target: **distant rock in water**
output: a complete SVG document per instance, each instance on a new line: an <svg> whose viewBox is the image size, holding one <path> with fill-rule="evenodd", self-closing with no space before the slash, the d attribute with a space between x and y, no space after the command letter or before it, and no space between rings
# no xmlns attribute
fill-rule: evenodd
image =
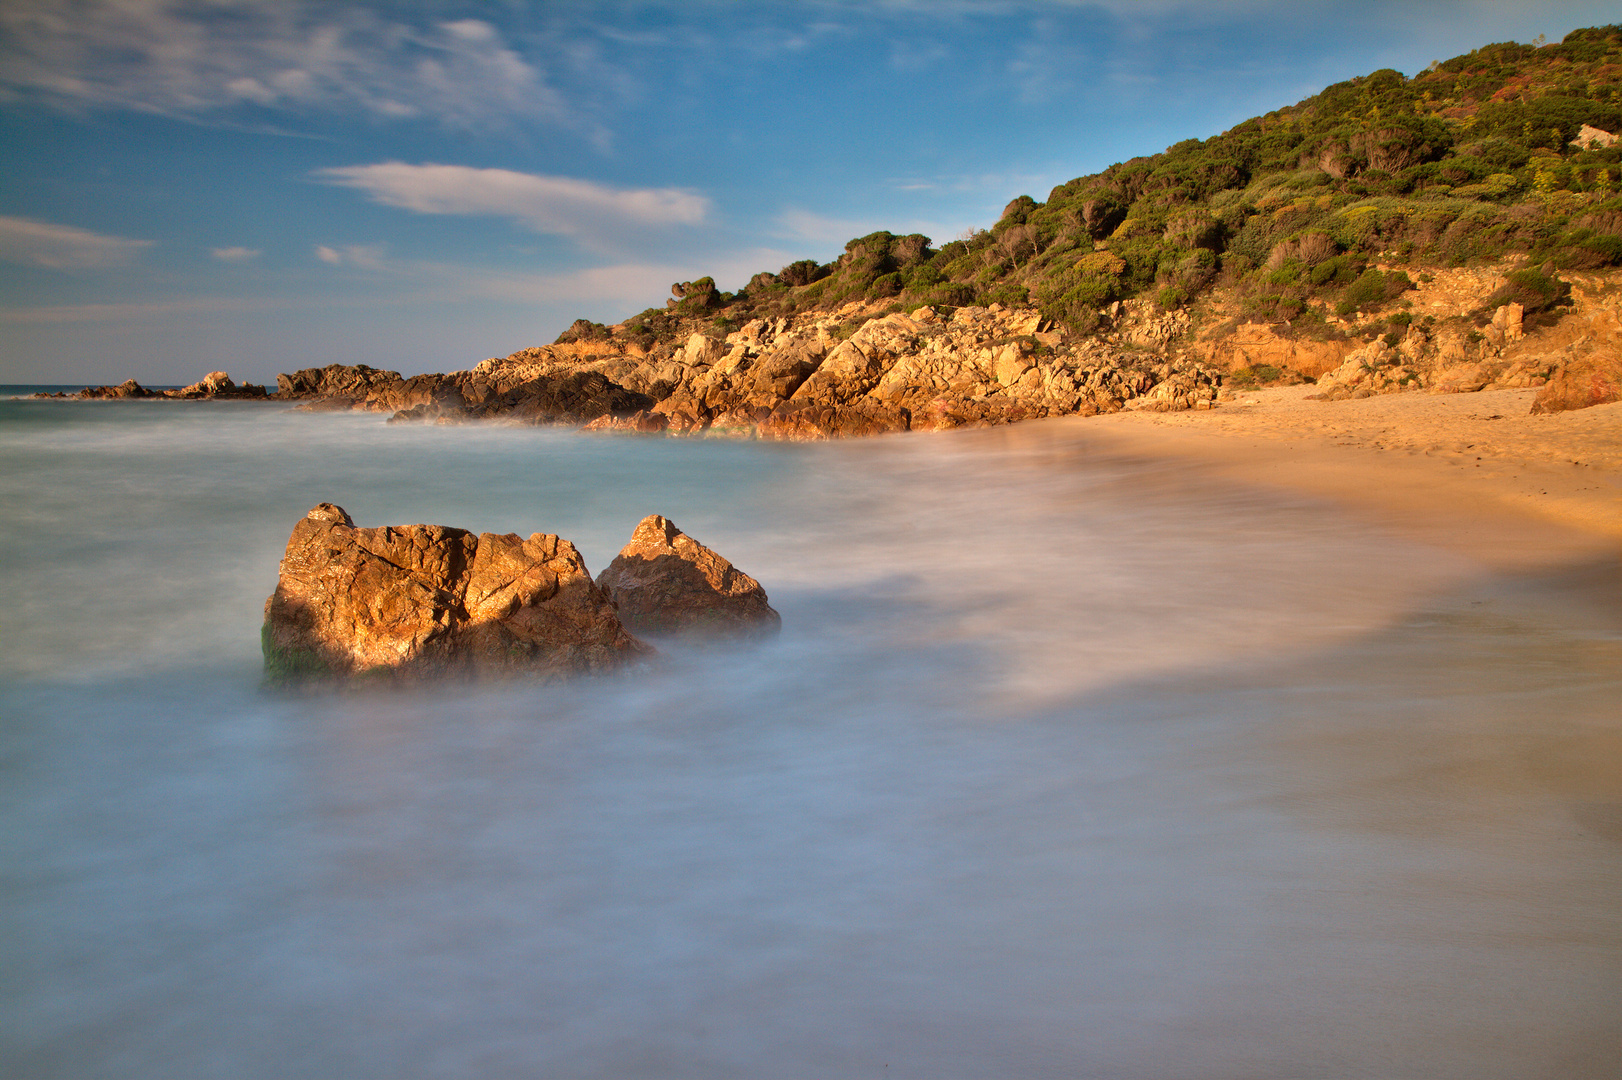
<svg viewBox="0 0 1622 1080"><path fill-rule="evenodd" d="M67 395L74 398L87 400L108 399L133 399L156 398L164 396L161 392L144 387L133 378L115 386L89 387L75 394Z"/></svg>
<svg viewBox="0 0 1622 1080"><path fill-rule="evenodd" d="M207 373L202 380L176 391L165 391L164 397L189 399L204 398L265 398L267 394L265 387L253 384L236 385L227 372L221 371Z"/></svg>
<svg viewBox="0 0 1622 1080"><path fill-rule="evenodd" d="M32 397L39 399L97 400L161 398L165 396L163 392L146 388L133 379L128 379L123 384L88 387L82 390L73 392L64 391L35 393Z"/></svg>
<svg viewBox="0 0 1622 1080"><path fill-rule="evenodd" d="M597 584L614 603L624 624L639 633L742 638L766 636L779 631L781 620L759 583L712 550L683 533L672 521L654 514L640 521L629 543L597 579Z"/></svg>
<svg viewBox="0 0 1622 1080"><path fill-rule="evenodd" d="M133 379L115 386L90 387L73 393L63 392L34 394L34 398L51 398L81 400L131 399L267 399L266 387L253 384L236 385L226 371L209 372L202 380L178 390L154 390L143 386Z"/></svg>
<svg viewBox="0 0 1622 1080"><path fill-rule="evenodd" d="M262 636L267 681L276 684L372 677L394 682L427 678L525 675L552 678L617 670L651 651L628 633L571 542L554 535L475 534L452 527L424 525L357 529L343 508L322 502L293 528L274 593L267 601Z"/></svg>

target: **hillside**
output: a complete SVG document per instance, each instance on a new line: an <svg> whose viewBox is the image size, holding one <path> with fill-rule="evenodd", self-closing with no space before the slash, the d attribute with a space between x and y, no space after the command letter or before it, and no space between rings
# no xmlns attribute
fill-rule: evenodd
<svg viewBox="0 0 1622 1080"><path fill-rule="evenodd" d="M470 371L410 378L364 368L313 369L279 377L279 398L325 398L328 407L392 409L414 419L507 418L656 430L803 438L962 426L1077 413L1210 408L1235 388L1317 381L1317 398L1538 387L1536 411L1575 409L1622 398L1622 82L1622 26L1573 31L1560 44L1492 44L1409 77L1387 69L1340 84L1206 140L1190 140L1055 187L1043 203L1021 195L992 226L936 247L930 237L879 232L852 240L834 262L797 261L727 294L709 277L673 285L671 300L609 327L580 319L552 344L485 361Z"/></svg>
<svg viewBox="0 0 1622 1080"><path fill-rule="evenodd" d="M617 332L648 343L671 334L674 321L706 316L722 331L754 318L831 309L854 299L900 304L1033 306L1072 333L1092 331L1102 309L1115 300L1148 296L1167 309L1181 308L1217 284L1242 292L1247 313L1274 322L1316 321L1327 299L1342 316L1366 309L1402 289L1402 278L1368 273L1371 262L1417 267L1471 265L1522 254L1533 267L1594 269L1622 262L1622 147L1609 134L1622 131L1622 27L1576 30L1557 45L1489 44L1409 78L1389 69L1329 87L1310 99L1249 120L1209 140L1192 139L1055 187L1044 202L1020 195L992 227L935 248L929 237L881 232L849 241L844 254L828 265L805 260L755 277L737 294L719 292L710 278L676 284L670 304L629 318ZM1517 282L1516 296L1534 316L1557 304L1561 294L1546 274ZM578 322L564 341L608 331Z"/></svg>
<svg viewBox="0 0 1622 1080"><path fill-rule="evenodd" d="M1221 288L1243 318L1289 325L1292 336L1344 337L1342 319L1366 313L1401 295L1426 268L1489 265L1517 255L1525 265L1485 307L1518 301L1535 326L1568 298L1557 271L1602 269L1622 263L1622 146L1609 133L1622 132L1622 27L1575 30L1557 45L1494 44L1454 58L1410 78L1388 69L1330 87L1309 99L1250 120L1206 141L1192 139L1055 187L1044 202L1020 195L992 227L935 248L929 237L881 232L851 240L833 263L800 262L756 276L737 294L720 292L710 278L676 284L666 308L646 310L612 329L578 321L559 341L611 335L648 346L684 342L694 328L722 337L751 319L830 311L857 299L907 311L924 304L1032 306L1071 335L1098 329L1101 312L1118 299L1147 298L1166 310L1180 309Z"/></svg>

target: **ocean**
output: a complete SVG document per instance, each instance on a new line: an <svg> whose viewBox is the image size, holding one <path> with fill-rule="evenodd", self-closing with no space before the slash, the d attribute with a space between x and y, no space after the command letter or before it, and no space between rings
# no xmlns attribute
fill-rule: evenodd
<svg viewBox="0 0 1622 1080"><path fill-rule="evenodd" d="M0 401L0 1072L15 1077L788 1076L1512 1077L1613 1075L1622 1043L1622 652L1613 562L1509 575L1385 530L1334 505L1216 480L1195 466L1105 453L1078 420L815 445L592 435L551 428L386 425L381 415L300 414L270 403ZM706 649L667 643L651 669L605 680L295 695L260 690L259 622L289 530L310 506L339 503L363 526L428 522L485 531L561 533L600 572L645 514L660 513L761 581L784 620L781 636L761 646Z"/></svg>

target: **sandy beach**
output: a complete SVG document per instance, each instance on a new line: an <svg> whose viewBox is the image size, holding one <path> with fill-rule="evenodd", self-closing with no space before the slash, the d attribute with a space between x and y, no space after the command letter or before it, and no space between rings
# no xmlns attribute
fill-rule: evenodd
<svg viewBox="0 0 1622 1080"><path fill-rule="evenodd" d="M1334 402L1310 400L1311 385L1235 393L1213 410L1172 413L1130 412L1066 421L1109 452L1197 459L1220 475L1243 482L1287 488L1334 500L1373 515L1381 524L1504 570L1527 570L1622 553L1622 403L1551 415L1530 415L1535 390L1507 390L1448 395L1400 394Z"/></svg>

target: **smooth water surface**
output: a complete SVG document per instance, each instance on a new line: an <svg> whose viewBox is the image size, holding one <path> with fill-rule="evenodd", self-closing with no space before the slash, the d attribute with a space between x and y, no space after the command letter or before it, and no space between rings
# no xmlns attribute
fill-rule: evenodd
<svg viewBox="0 0 1622 1080"><path fill-rule="evenodd" d="M1516 581L1390 536L1317 503L1216 484L1187 467L1101 457L1074 423L817 445L600 437L539 428L386 426L378 416L307 415L253 403L0 402L0 911L0 1065L15 1076L1606 1076L1622 1038L1622 656L1614 565ZM780 638L756 649L701 651L670 645L652 672L564 685L287 697L258 692L258 621L291 525L319 501L343 504L361 525L418 522L569 537L599 571L646 513L662 513L763 581L785 622Z"/></svg>

